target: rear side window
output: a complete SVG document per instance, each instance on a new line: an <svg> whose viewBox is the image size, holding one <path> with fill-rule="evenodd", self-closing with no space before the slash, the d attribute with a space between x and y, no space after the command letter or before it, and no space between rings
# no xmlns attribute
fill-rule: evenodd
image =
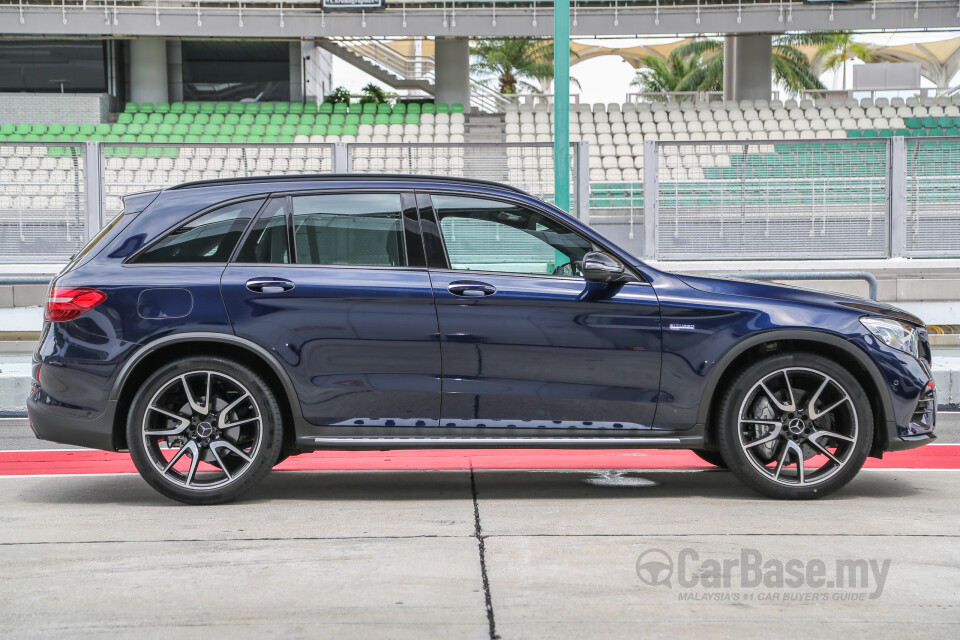
<svg viewBox="0 0 960 640"><path fill-rule="evenodd" d="M211 263L226 262L247 225L259 209L263 201L259 199L230 204L216 209L183 224L144 252L136 259L135 263Z"/></svg>
<svg viewBox="0 0 960 640"><path fill-rule="evenodd" d="M254 224L243 245L237 257L235 262L246 263L263 263L286 264L290 262L286 216L285 198L273 198L267 204L260 216Z"/></svg>
<svg viewBox="0 0 960 640"><path fill-rule="evenodd" d="M369 266L406 266L401 227L401 204L399 194L355 194L308 195L292 197L297 262L303 264Z"/></svg>

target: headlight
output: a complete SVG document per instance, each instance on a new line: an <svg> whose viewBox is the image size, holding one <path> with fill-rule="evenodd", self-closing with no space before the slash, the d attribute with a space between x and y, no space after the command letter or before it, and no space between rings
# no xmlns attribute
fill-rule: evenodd
<svg viewBox="0 0 960 640"><path fill-rule="evenodd" d="M888 346L908 353L918 358L920 357L919 342L919 334L916 328L911 325L888 318L878 317L864 317L859 320L871 333Z"/></svg>

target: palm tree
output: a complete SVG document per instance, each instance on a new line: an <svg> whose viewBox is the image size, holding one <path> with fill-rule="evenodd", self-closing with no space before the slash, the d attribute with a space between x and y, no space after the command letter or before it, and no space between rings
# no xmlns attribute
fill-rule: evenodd
<svg viewBox="0 0 960 640"><path fill-rule="evenodd" d="M498 84L500 93L513 94L526 90L537 93L547 90L554 75L553 59L554 51L552 41L532 38L510 38L506 39L481 40L471 48L471 53L476 59L471 65L471 72L482 75L493 76ZM537 80L538 87L527 80ZM571 78L571 82L577 84L575 79Z"/></svg>
<svg viewBox="0 0 960 640"><path fill-rule="evenodd" d="M846 31L830 33L830 39L821 45L816 56L821 61L825 69L835 70L842 67L842 88L847 89L847 62L856 59L869 62L875 57L869 45L854 40L852 32Z"/></svg>
<svg viewBox="0 0 960 640"><path fill-rule="evenodd" d="M812 32L804 34L788 34L774 37L772 45L772 66L775 79L787 92L794 95L805 89L826 89L811 68L809 58L797 47L804 44L822 46L830 42L833 34L821 32ZM678 80L672 91L715 91L723 88L723 41L708 39L699 39L680 46L673 50L667 58L668 65L680 66L673 59L682 59L692 63L683 77ZM637 79L642 81L643 69Z"/></svg>
<svg viewBox="0 0 960 640"><path fill-rule="evenodd" d="M643 92L652 93L664 93L685 90L679 87L692 85L691 76L697 74L702 74L705 66L701 54L692 54L685 56L672 54L667 58L651 55L641 57L641 62L644 66L637 74L631 85L639 87ZM722 71L715 87L709 89L705 88L699 88L695 90L722 90ZM714 64L714 58L707 64Z"/></svg>

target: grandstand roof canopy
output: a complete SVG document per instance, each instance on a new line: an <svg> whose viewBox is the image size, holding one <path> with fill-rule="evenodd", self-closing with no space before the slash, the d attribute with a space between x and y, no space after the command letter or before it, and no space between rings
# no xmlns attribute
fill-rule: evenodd
<svg viewBox="0 0 960 640"><path fill-rule="evenodd" d="M931 42L919 42L893 46L871 45L876 62L916 62L921 64L921 75L932 81L939 87L947 87L952 79L960 69L960 37Z"/></svg>

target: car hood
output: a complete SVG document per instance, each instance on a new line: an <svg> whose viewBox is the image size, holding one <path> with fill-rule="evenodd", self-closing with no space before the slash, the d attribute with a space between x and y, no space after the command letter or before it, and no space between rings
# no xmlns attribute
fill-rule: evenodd
<svg viewBox="0 0 960 640"><path fill-rule="evenodd" d="M891 305L848 295L768 282L724 277L708 277L683 274L675 274L682 282L697 290L717 294L739 296L826 306L841 306L856 312L889 317L920 326L924 326L923 321L915 315Z"/></svg>

